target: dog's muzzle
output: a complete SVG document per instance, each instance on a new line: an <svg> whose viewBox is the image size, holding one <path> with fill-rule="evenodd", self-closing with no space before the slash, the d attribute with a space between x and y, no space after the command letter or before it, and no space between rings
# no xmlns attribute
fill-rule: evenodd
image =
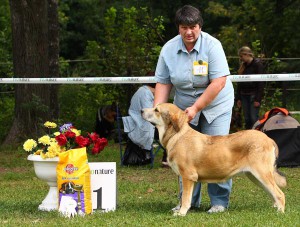
<svg viewBox="0 0 300 227"><path fill-rule="evenodd" d="M154 126L156 126L156 124L146 119L144 115L145 112L142 108L141 113L141 114L143 118L144 119L150 123Z"/></svg>

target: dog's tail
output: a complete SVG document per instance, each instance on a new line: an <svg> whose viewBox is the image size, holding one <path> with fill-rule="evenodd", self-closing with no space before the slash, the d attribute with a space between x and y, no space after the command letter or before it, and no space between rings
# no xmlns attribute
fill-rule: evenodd
<svg viewBox="0 0 300 227"><path fill-rule="evenodd" d="M282 188L287 186L287 183L285 175L277 169L276 162L275 163L274 176L276 184L280 187ZM273 141L273 143L275 150L275 156L277 160L279 153L279 149L275 141Z"/></svg>
<svg viewBox="0 0 300 227"><path fill-rule="evenodd" d="M275 154L276 160L278 158L279 154L279 149L276 142L273 140L272 140L274 148L275 148L275 152L274 150Z"/></svg>
<svg viewBox="0 0 300 227"><path fill-rule="evenodd" d="M278 171L279 170L275 170L274 175L275 181L278 186L282 188L287 186L287 183L286 178L283 173Z"/></svg>

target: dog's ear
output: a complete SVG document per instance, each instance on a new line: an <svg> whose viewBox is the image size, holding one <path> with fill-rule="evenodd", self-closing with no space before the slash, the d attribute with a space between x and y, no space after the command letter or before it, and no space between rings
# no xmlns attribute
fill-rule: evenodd
<svg viewBox="0 0 300 227"><path fill-rule="evenodd" d="M179 122L180 118L179 120L179 115L177 114L173 114L169 113L171 123L173 127L176 132L179 132L180 128Z"/></svg>

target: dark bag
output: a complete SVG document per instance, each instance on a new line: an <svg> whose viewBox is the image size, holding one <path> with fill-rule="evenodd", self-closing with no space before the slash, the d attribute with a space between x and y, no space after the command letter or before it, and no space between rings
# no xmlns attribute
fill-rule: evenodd
<svg viewBox="0 0 300 227"><path fill-rule="evenodd" d="M140 148L139 146L135 144L129 139L128 140L125 150L122 160L122 164L125 165L143 165L150 164L151 162L151 151Z"/></svg>
<svg viewBox="0 0 300 227"><path fill-rule="evenodd" d="M298 126L299 124L296 120L291 117L288 110L284 108L276 107L265 113L262 118L257 121L254 125L253 128L264 132L267 131L280 128L293 128ZM275 118L279 118L280 119L275 119ZM272 119L272 120L269 119L273 118Z"/></svg>
<svg viewBox="0 0 300 227"><path fill-rule="evenodd" d="M262 119L260 119L254 128L259 130L265 133L266 135L274 140L278 146L279 150L279 155L277 161L277 167L300 167L300 125L298 121L292 117L287 109L283 108L275 108L265 113Z"/></svg>
<svg viewBox="0 0 300 227"><path fill-rule="evenodd" d="M284 129L279 129L267 131L264 133L274 140L277 144L279 148L279 156L277 160L277 167L299 167L300 165L300 127L296 128Z"/></svg>

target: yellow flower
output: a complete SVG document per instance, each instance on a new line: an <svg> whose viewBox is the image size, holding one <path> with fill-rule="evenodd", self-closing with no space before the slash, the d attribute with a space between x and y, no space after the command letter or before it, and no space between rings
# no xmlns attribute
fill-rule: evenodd
<svg viewBox="0 0 300 227"><path fill-rule="evenodd" d="M38 150L33 154L38 155L40 155L42 152L42 150Z"/></svg>
<svg viewBox="0 0 300 227"><path fill-rule="evenodd" d="M49 158L53 158L57 156L56 153L48 152L47 153L47 157Z"/></svg>
<svg viewBox="0 0 300 227"><path fill-rule="evenodd" d="M56 143L57 144L53 143L48 147L47 151L49 151L46 153L50 153L53 154L53 158L54 157L59 153L61 149L59 145Z"/></svg>
<svg viewBox="0 0 300 227"><path fill-rule="evenodd" d="M57 144L57 142L55 138L50 138L50 145L53 143Z"/></svg>
<svg viewBox="0 0 300 227"><path fill-rule="evenodd" d="M45 135L41 137L38 139L38 142L43 144L44 145L49 145L50 144L50 140L51 138L47 135Z"/></svg>
<svg viewBox="0 0 300 227"><path fill-rule="evenodd" d="M60 135L60 132L56 132L55 131L54 136L56 136Z"/></svg>
<svg viewBox="0 0 300 227"><path fill-rule="evenodd" d="M48 128L56 128L57 126L57 124L53 122L48 121L44 123L44 126Z"/></svg>
<svg viewBox="0 0 300 227"><path fill-rule="evenodd" d="M41 158L45 159L46 157L47 159L47 155L45 153L41 152L40 154Z"/></svg>
<svg viewBox="0 0 300 227"><path fill-rule="evenodd" d="M81 135L81 130L78 130L74 128L71 128L71 131L75 133L77 137L78 136Z"/></svg>
<svg viewBox="0 0 300 227"><path fill-rule="evenodd" d="M37 142L36 141L32 139L28 139L23 145L23 149L28 152L30 152L37 146Z"/></svg>

